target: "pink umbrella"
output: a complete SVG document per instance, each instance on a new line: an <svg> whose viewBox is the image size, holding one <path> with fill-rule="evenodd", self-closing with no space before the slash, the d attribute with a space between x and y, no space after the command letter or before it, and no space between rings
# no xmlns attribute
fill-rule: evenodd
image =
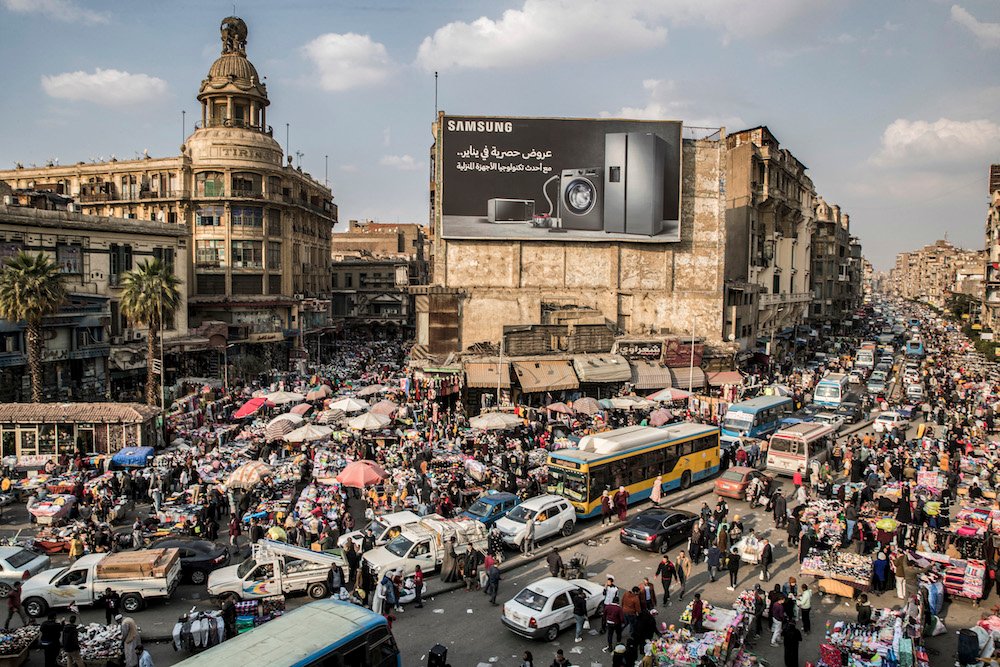
<svg viewBox="0 0 1000 667"><path fill-rule="evenodd" d="M292 408L289 412L295 414L304 415L312 409L312 406L307 403L302 403Z"/></svg>
<svg viewBox="0 0 1000 667"><path fill-rule="evenodd" d="M251 416L265 406L273 407L274 404L262 397L256 397L258 398L253 398L240 407L234 415L234 418L239 419L245 418Z"/></svg>
<svg viewBox="0 0 1000 667"><path fill-rule="evenodd" d="M546 406L546 409L550 411L565 414L573 414L574 410L562 402L557 402Z"/></svg>
<svg viewBox="0 0 1000 667"><path fill-rule="evenodd" d="M673 417L673 412L667 409L661 408L652 412L649 416L649 423L653 426L661 426L671 421Z"/></svg>
<svg viewBox="0 0 1000 667"><path fill-rule="evenodd" d="M363 488L367 486L373 485L387 477L387 474L382 467L373 461L367 460L359 460L349 464L337 475L336 480L345 486L357 488Z"/></svg>
<svg viewBox="0 0 1000 667"><path fill-rule="evenodd" d="M396 403L386 400L381 400L370 408L370 413L379 414L391 417L399 407Z"/></svg>

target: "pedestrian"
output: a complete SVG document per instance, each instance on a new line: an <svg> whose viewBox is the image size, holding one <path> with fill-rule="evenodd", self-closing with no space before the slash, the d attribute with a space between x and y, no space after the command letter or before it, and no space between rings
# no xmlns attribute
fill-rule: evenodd
<svg viewBox="0 0 1000 667"><path fill-rule="evenodd" d="M771 627L772 632L770 646L777 646L783 628L783 624L786 619L785 616L783 596L779 595L771 604L770 610L772 626Z"/></svg>
<svg viewBox="0 0 1000 667"><path fill-rule="evenodd" d="M575 642L578 643L582 641L582 634L587 622L587 597L585 592L581 589L577 588L572 594L572 598L573 612L575 624Z"/></svg>
<svg viewBox="0 0 1000 667"><path fill-rule="evenodd" d="M861 594L856 605L857 617L856 624L863 625L868 625L871 623L873 611L866 594Z"/></svg>
<svg viewBox="0 0 1000 667"><path fill-rule="evenodd" d="M739 570L741 563L741 557L737 550L734 546L730 551L728 557L727 566L730 582L727 590L735 590L735 588L738 584L739 574Z"/></svg>
<svg viewBox="0 0 1000 667"><path fill-rule="evenodd" d="M487 587L490 597L490 602L493 606L497 606L496 599L501 578L501 573L496 563L494 563L489 569L487 573Z"/></svg>
<svg viewBox="0 0 1000 667"><path fill-rule="evenodd" d="M422 602L422 596L424 585L424 576L420 565L416 565L413 578L415 591L415 608L421 608L424 606Z"/></svg>
<svg viewBox="0 0 1000 667"><path fill-rule="evenodd" d="M478 568L480 563L479 552L470 546L464 557L463 570L463 577L465 585L465 591L479 590L479 583Z"/></svg>
<svg viewBox="0 0 1000 667"><path fill-rule="evenodd" d="M619 522L625 522L627 518L627 512L629 501L629 494L624 486L620 486L618 491L614 494L614 505L618 518Z"/></svg>
<svg viewBox="0 0 1000 667"><path fill-rule="evenodd" d="M604 618L607 635L607 646L603 648L603 652L611 652L613 645L621 641L623 626L625 622L624 614L621 607L616 599L609 604L605 604Z"/></svg>
<svg viewBox="0 0 1000 667"><path fill-rule="evenodd" d="M7 597L8 612L5 624L5 630L9 630L12 617L16 614L20 617L23 626L29 625L29 620L23 608L21 599L22 589L22 583L19 581L14 583Z"/></svg>
<svg viewBox="0 0 1000 667"><path fill-rule="evenodd" d="M61 647L67 658L67 667L85 667L85 663L81 656L81 651L79 641L79 630L77 624L77 616L71 615L67 623L62 626L61 635Z"/></svg>
<svg viewBox="0 0 1000 667"><path fill-rule="evenodd" d="M763 581L770 581L770 567L773 562L773 552L772 547L766 538L762 541L762 546L760 558L760 566L761 570L759 579Z"/></svg>
<svg viewBox="0 0 1000 667"><path fill-rule="evenodd" d="M74 562L83 555L83 543L78 532L74 532L69 542L69 557L71 562Z"/></svg>
<svg viewBox="0 0 1000 667"><path fill-rule="evenodd" d="M139 656L136 648L140 646L139 630L136 622L130 617L124 617L120 614L116 617L116 621L121 625L122 633L122 649L125 662L125 667L138 667Z"/></svg>
<svg viewBox="0 0 1000 667"><path fill-rule="evenodd" d="M703 625L704 603L702 602L700 593L695 593L691 611L692 627L693 631L697 633L701 633L705 631Z"/></svg>
<svg viewBox="0 0 1000 667"><path fill-rule="evenodd" d="M236 514L233 514L230 519L228 526L228 530L230 545L238 550L238 543L241 532L240 520Z"/></svg>
<svg viewBox="0 0 1000 667"><path fill-rule="evenodd" d="M897 599L906 600L906 577L908 573L909 567L906 554L901 550L896 552L892 562L895 579L895 584Z"/></svg>
<svg viewBox="0 0 1000 667"><path fill-rule="evenodd" d="M803 632L808 635L811 631L811 620L810 616L811 608L812 592L807 584L802 584L802 590L798 597L797 602L802 624Z"/></svg>
<svg viewBox="0 0 1000 667"><path fill-rule="evenodd" d="M62 626L57 622L55 612L50 612L45 621L41 623L39 640L41 648L43 649L45 667L57 667L57 661L61 646Z"/></svg>
<svg viewBox="0 0 1000 667"><path fill-rule="evenodd" d="M776 528L783 528L788 519L787 512L787 505L786 500L780 488L774 495L772 500L773 504L772 508L773 512L773 517Z"/></svg>
<svg viewBox="0 0 1000 667"><path fill-rule="evenodd" d="M660 578L663 589L663 606L669 605L670 599L670 586L674 577L676 576L676 570L675 566L670 560L668 554L663 554L660 562L654 574Z"/></svg>
<svg viewBox="0 0 1000 667"><path fill-rule="evenodd" d="M236 621L237 615L236 600L234 595L227 595L222 605L221 613L224 625L224 635L227 640L237 636Z"/></svg>
<svg viewBox="0 0 1000 667"><path fill-rule="evenodd" d="M601 498L602 525L611 524L613 515L612 501L608 490L603 490Z"/></svg>
<svg viewBox="0 0 1000 667"><path fill-rule="evenodd" d="M562 649L557 649L553 661L550 665L550 667L570 667L570 662L566 658Z"/></svg>
<svg viewBox="0 0 1000 667"><path fill-rule="evenodd" d="M459 562L458 555L456 551L456 539L453 535L449 540L445 548L441 570L441 581L445 583L452 583L459 580Z"/></svg>
<svg viewBox="0 0 1000 667"><path fill-rule="evenodd" d="M553 547L546 559L549 572L552 577L560 577L563 569L563 562L557 548Z"/></svg>
<svg viewBox="0 0 1000 667"><path fill-rule="evenodd" d="M801 525L798 516L793 514L792 516L787 519L787 528L788 542L789 546L798 546L801 529Z"/></svg>
<svg viewBox="0 0 1000 667"><path fill-rule="evenodd" d="M118 617L121 603L120 595L115 590L114 592L109 586L99 598L101 605L105 611L106 625L111 625L114 620Z"/></svg>
<svg viewBox="0 0 1000 667"><path fill-rule="evenodd" d="M682 600L686 592L686 582L690 577L692 568L692 564L690 559L684 551L680 551L675 562L675 571L680 588L678 599Z"/></svg>
<svg viewBox="0 0 1000 667"><path fill-rule="evenodd" d="M721 553L717 544L714 543L710 545L706 559L707 570L710 578L710 582L714 583L716 579L716 575L721 565Z"/></svg>
<svg viewBox="0 0 1000 667"><path fill-rule="evenodd" d="M535 520L533 516L527 519L522 535L521 545L522 555L527 558L533 556L533 552L535 545Z"/></svg>
<svg viewBox="0 0 1000 667"><path fill-rule="evenodd" d="M636 586L624 593L621 600L621 605L624 616L624 622L631 632L641 608L639 593L639 588Z"/></svg>
<svg viewBox="0 0 1000 667"><path fill-rule="evenodd" d="M786 622L782 634L784 646L784 661L785 667L799 667L799 646L803 638L801 633L793 622Z"/></svg>
<svg viewBox="0 0 1000 667"><path fill-rule="evenodd" d="M877 555L876 559L873 564L873 584L875 592L880 595L886 591L889 572L889 562L884 552L880 551Z"/></svg>
<svg viewBox="0 0 1000 667"><path fill-rule="evenodd" d="M155 667L151 654L140 644L137 645L135 650L137 657L137 663L138 667Z"/></svg>
<svg viewBox="0 0 1000 667"><path fill-rule="evenodd" d="M662 497L662 488L663 482L662 475L658 475L655 480L652 488L650 497L652 503L655 507L659 507Z"/></svg>
<svg viewBox="0 0 1000 667"><path fill-rule="evenodd" d="M522 657L522 661L519 667L534 667L533 656L531 651L525 651Z"/></svg>

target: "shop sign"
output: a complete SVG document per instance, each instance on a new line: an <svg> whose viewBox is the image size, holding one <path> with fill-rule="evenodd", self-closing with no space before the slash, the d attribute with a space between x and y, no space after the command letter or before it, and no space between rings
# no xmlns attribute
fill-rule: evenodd
<svg viewBox="0 0 1000 667"><path fill-rule="evenodd" d="M616 341L611 352L619 355L631 360L659 360L663 352L663 341Z"/></svg>

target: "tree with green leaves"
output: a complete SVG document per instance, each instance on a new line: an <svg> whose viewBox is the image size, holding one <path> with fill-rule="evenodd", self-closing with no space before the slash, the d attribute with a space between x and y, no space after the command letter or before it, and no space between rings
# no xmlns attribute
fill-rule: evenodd
<svg viewBox="0 0 1000 667"><path fill-rule="evenodd" d="M121 311L130 320L148 328L147 345L147 356L146 401L149 405L158 406L157 383L154 371L154 363L161 324L178 306L180 299L179 286L181 282L159 258L141 262L132 270L125 272L122 277Z"/></svg>
<svg viewBox="0 0 1000 667"><path fill-rule="evenodd" d="M56 313L67 298L62 275L56 262L43 253L32 254L21 252L15 256L7 259L0 271L0 318L14 322L25 321L27 337L27 356L33 402L42 402L42 364L43 334L42 325L44 317Z"/></svg>

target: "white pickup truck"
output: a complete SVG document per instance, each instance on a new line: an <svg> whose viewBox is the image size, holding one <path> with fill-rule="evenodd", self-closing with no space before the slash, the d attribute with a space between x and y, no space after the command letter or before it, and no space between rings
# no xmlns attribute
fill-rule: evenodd
<svg viewBox="0 0 1000 667"><path fill-rule="evenodd" d="M401 569L404 577L412 574L418 564L426 575L434 572L442 565L447 545L452 537L456 538L456 553L465 554L471 546L485 552L487 541L487 529L483 523L472 519L443 519L439 517L423 519L417 523L404 526L400 534L385 545L366 552L363 557L365 565L379 576L388 569Z"/></svg>
<svg viewBox="0 0 1000 667"><path fill-rule="evenodd" d="M344 560L339 556L269 540L262 540L253 545L250 558L237 565L220 568L211 572L208 579L207 590L209 594L221 598L235 596L240 599L256 599L277 595L285 595L293 593L307 593L311 598L318 599L328 597L327 582L328 573L334 565L346 566Z"/></svg>
<svg viewBox="0 0 1000 667"><path fill-rule="evenodd" d="M359 550L361 550L365 531L371 528L376 546L382 546L397 536L405 526L417 523L421 520L420 516L410 511L402 511L375 516L364 529L353 531L342 535L337 542L338 546L342 548L346 547L348 540L353 541ZM428 515L428 518L444 518L437 515Z"/></svg>
<svg viewBox="0 0 1000 667"><path fill-rule="evenodd" d="M41 617L51 608L95 604L108 587L120 595L122 610L133 613L143 608L148 600L158 598L170 598L181 579L181 564L178 548L121 552L109 554L84 555L67 567L46 570L27 580L23 585L21 595L24 610L32 617Z"/></svg>

